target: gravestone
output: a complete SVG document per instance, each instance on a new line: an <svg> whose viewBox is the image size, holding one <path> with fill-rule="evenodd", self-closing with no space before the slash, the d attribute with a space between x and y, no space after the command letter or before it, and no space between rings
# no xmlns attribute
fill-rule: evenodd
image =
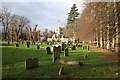
<svg viewBox="0 0 120 80"><path fill-rule="evenodd" d="M68 56L68 48L65 48L64 52L64 56Z"/></svg>
<svg viewBox="0 0 120 80"><path fill-rule="evenodd" d="M89 51L90 47L88 44L88 49Z"/></svg>
<svg viewBox="0 0 120 80"><path fill-rule="evenodd" d="M82 48L84 51L84 46Z"/></svg>
<svg viewBox="0 0 120 80"><path fill-rule="evenodd" d="M40 45L37 45L37 49L40 49Z"/></svg>
<svg viewBox="0 0 120 80"><path fill-rule="evenodd" d="M24 41L22 41L22 44L24 44Z"/></svg>
<svg viewBox="0 0 120 80"><path fill-rule="evenodd" d="M49 54L51 54L51 50L50 47L47 47L46 49L46 53Z"/></svg>
<svg viewBox="0 0 120 80"><path fill-rule="evenodd" d="M19 47L19 45L20 44L16 43L16 47Z"/></svg>
<svg viewBox="0 0 120 80"><path fill-rule="evenodd" d="M31 41L33 42L31 43L35 45L35 41Z"/></svg>
<svg viewBox="0 0 120 80"><path fill-rule="evenodd" d="M66 47L66 44L63 43L62 46L62 50L63 52Z"/></svg>
<svg viewBox="0 0 120 80"><path fill-rule="evenodd" d="M27 59L26 60L26 67L25 67L27 70L32 69L38 67L38 58L32 58L34 59L30 58L29 58Z"/></svg>
<svg viewBox="0 0 120 80"><path fill-rule="evenodd" d="M60 53L61 51L61 46L58 46L59 50Z"/></svg>
<svg viewBox="0 0 120 80"><path fill-rule="evenodd" d="M31 42L27 41L27 48L30 48L30 43Z"/></svg>
<svg viewBox="0 0 120 80"><path fill-rule="evenodd" d="M76 50L76 48L74 44L72 47L72 50Z"/></svg>
<svg viewBox="0 0 120 80"><path fill-rule="evenodd" d="M84 55L84 58L88 58L88 56L86 55Z"/></svg>
<svg viewBox="0 0 120 80"><path fill-rule="evenodd" d="M84 49L87 49L87 46L85 44Z"/></svg>
<svg viewBox="0 0 120 80"><path fill-rule="evenodd" d="M59 48L55 46L53 48L53 62L56 63L54 62L58 59L60 59L60 55Z"/></svg>

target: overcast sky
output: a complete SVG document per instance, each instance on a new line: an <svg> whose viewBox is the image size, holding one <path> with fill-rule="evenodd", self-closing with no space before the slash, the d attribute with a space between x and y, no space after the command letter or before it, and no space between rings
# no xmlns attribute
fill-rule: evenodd
<svg viewBox="0 0 120 80"><path fill-rule="evenodd" d="M79 10L79 12L81 12L83 4L83 2L82 2L83 0L43 0L45 1L39 0L40 1L36 0L21 0L17 1L15 0L9 0L9 3L8 0L4 0L3 2L2 0L2 7L6 7L10 9L8 10L11 10L13 14L17 14L18 15L28 17L26 18L30 19L32 27L36 25L36 24L39 25L40 30L42 31L46 28L50 29L48 30L53 30L58 27L64 27L66 25L67 21L68 14L72 5L75 3L76 3L77 7Z"/></svg>

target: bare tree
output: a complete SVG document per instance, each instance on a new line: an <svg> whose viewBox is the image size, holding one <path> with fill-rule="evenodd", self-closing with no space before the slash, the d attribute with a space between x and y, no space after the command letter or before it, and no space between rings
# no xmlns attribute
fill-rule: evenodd
<svg viewBox="0 0 120 80"><path fill-rule="evenodd" d="M3 8L0 13L0 20L2 24L3 28L4 39L6 40L7 39L7 35L9 32L9 28L10 24L12 21L14 17L15 16L10 13L12 12L7 9L9 8ZM8 38L9 40L9 35Z"/></svg>

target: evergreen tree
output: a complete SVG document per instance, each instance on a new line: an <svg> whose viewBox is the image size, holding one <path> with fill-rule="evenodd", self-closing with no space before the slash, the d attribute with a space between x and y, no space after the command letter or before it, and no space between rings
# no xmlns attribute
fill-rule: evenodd
<svg viewBox="0 0 120 80"><path fill-rule="evenodd" d="M76 21L79 14L77 11L78 11L77 6L76 8L76 4L72 4L74 5L72 6L70 12L68 16L68 17L67 21L68 20L67 24L70 24L75 22Z"/></svg>

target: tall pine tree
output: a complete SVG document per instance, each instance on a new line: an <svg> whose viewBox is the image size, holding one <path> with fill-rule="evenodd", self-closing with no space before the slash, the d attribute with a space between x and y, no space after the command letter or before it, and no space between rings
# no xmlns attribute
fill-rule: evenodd
<svg viewBox="0 0 120 80"><path fill-rule="evenodd" d="M68 16L67 21L66 30L65 28L66 33L65 36L68 37L72 38L74 34L73 34L76 30L76 26L75 26L77 18L79 15L78 11L77 13L78 10L76 6L76 4L72 4L74 5L72 6Z"/></svg>
<svg viewBox="0 0 120 80"><path fill-rule="evenodd" d="M76 21L79 14L77 11L78 11L77 6L76 8L76 4L72 4L74 5L72 6L70 12L68 16L68 17L67 21L68 20L67 24L70 24L75 22Z"/></svg>

